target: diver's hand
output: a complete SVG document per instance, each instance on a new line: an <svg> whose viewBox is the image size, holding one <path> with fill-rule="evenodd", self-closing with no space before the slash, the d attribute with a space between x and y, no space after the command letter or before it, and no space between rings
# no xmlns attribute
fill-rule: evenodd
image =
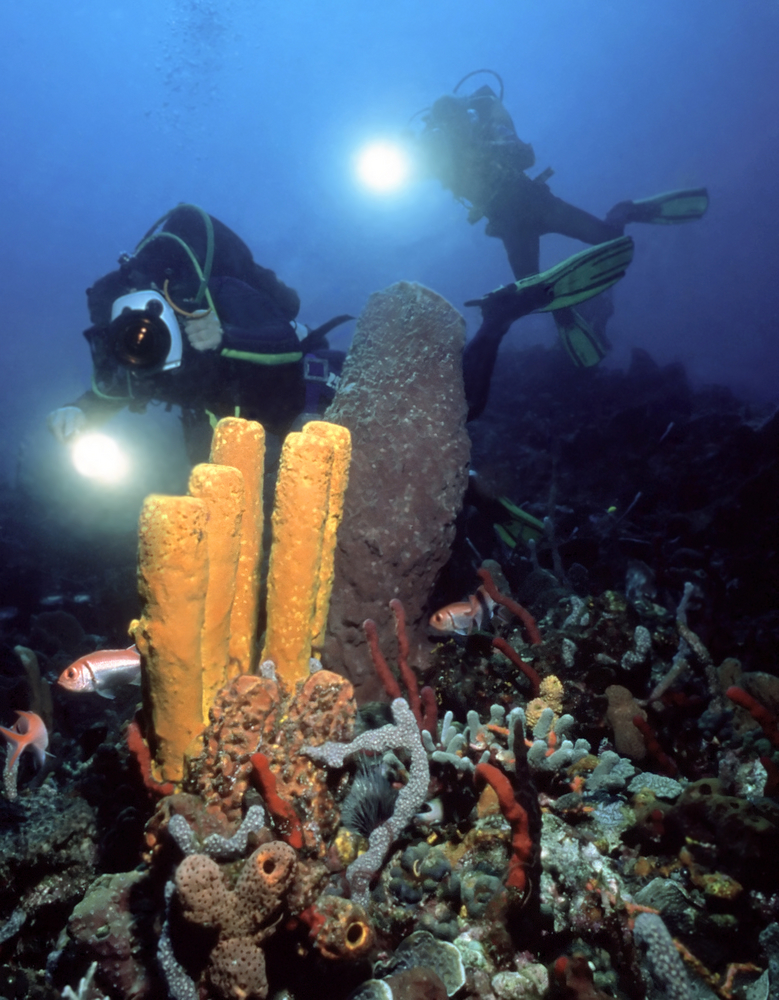
<svg viewBox="0 0 779 1000"><path fill-rule="evenodd" d="M64 444L68 443L84 431L87 426L87 416L78 406L65 406L52 411L47 418L48 428L59 443Z"/></svg>
<svg viewBox="0 0 779 1000"><path fill-rule="evenodd" d="M212 310L205 316L185 319L183 324L188 341L193 348L198 351L212 350L218 348L222 340L223 332L218 317Z"/></svg>

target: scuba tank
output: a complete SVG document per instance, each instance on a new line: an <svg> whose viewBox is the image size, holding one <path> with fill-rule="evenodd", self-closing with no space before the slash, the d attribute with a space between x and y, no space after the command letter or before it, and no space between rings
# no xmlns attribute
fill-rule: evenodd
<svg viewBox="0 0 779 1000"><path fill-rule="evenodd" d="M427 171L435 177L460 200L470 203L469 221L476 222L485 214L485 210L495 193L507 183L534 165L535 155L532 146L519 139L510 115L503 104L504 87L501 77L493 71L483 69L470 72L458 82L452 94L442 96L422 113L424 128L418 136L418 143ZM469 94L461 96L458 92L465 81L480 73L489 73L498 80L499 93L486 84Z"/></svg>
<svg viewBox="0 0 779 1000"><path fill-rule="evenodd" d="M511 116L503 104L504 86L502 79L496 72L488 69L480 69L467 74L458 82L453 91L455 97L464 82L474 76L485 73L495 77L499 86L499 94L495 94L491 87L485 84L469 95L458 98L465 102L466 111L474 116L482 130L489 135L489 141L495 145L504 145L509 148L514 168L523 171L535 165L535 154L532 146L518 138Z"/></svg>

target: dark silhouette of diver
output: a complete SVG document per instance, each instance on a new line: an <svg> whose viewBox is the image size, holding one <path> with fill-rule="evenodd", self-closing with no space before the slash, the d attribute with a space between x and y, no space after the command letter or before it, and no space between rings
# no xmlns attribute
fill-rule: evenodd
<svg viewBox="0 0 779 1000"><path fill-rule="evenodd" d="M93 364L92 387L72 403L49 413L49 428L59 441L66 442L125 408L142 412L152 401L180 407L187 451L191 462L206 460L215 419L236 414L259 421L273 434L283 436L303 414L321 414L334 394L344 354L328 349L326 335L333 327L354 317L341 315L313 331L295 320L301 303L296 292L254 261L250 249L232 230L197 206L182 203L155 223L132 253L121 255L118 268L99 279L86 292L92 326L83 333L90 346Z"/></svg>
<svg viewBox="0 0 779 1000"><path fill-rule="evenodd" d="M501 340L515 320L538 308L552 311L562 343L574 364L587 368L601 361L609 347L604 324L613 311L609 297L588 301L611 286L622 275L612 273L622 254L622 273L629 262L626 247L617 242L630 222L672 224L701 218L709 203L705 188L669 192L644 200L619 202L602 220L552 194L547 182L553 171L549 168L533 179L525 172L536 163L532 147L518 138L511 118L503 104L503 81L492 70L477 70L460 80L452 95L441 96L423 116L424 128L415 138L425 169L468 206L470 223L487 218L486 234L502 239L516 283L473 303L482 307L483 324L465 348L464 373L470 420L479 415L486 405L492 372ZM579 256L587 264L577 273L576 258L570 258L565 298L552 293L545 304L527 308L533 297L550 284L539 272L540 237L551 232L568 236L597 247L600 243L612 248L587 262L587 252ZM458 96L458 91L467 78L487 72L499 80L499 96L486 84L469 95ZM589 305L577 311L572 306L587 301Z"/></svg>

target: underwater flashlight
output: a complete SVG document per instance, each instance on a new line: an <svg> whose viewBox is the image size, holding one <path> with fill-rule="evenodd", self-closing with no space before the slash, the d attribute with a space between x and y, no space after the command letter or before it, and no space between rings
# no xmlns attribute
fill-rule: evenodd
<svg viewBox="0 0 779 1000"><path fill-rule="evenodd" d="M118 482L126 476L129 470L129 462L127 457L113 438L101 433L86 433L77 437L71 447L71 455L74 466L82 476L108 484Z"/></svg>
<svg viewBox="0 0 779 1000"><path fill-rule="evenodd" d="M405 183L411 173L409 160L402 146L386 141L379 141L366 146L357 156L356 171L359 178L364 185L378 192L389 192L397 189Z"/></svg>

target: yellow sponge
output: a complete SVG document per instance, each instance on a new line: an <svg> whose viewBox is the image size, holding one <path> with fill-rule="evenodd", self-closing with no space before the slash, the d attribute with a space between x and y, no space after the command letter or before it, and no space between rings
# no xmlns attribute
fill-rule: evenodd
<svg viewBox="0 0 779 1000"><path fill-rule="evenodd" d="M312 655L321 658L330 599L334 577L334 560L337 531L343 516L344 496L348 482L348 475L351 458L351 434L346 427L324 421L311 421L303 427L303 433L330 442L333 446L333 456L329 490L327 516L325 521L312 631Z"/></svg>
<svg viewBox="0 0 779 1000"><path fill-rule="evenodd" d="M139 520L139 590L145 606L142 617L131 626L135 642L143 658L143 699L149 740L155 763L155 778L164 781L179 781L183 778L184 754L203 729L201 638L205 617L205 600L208 583L207 506L202 500L191 497L173 497L152 494L144 500Z"/></svg>
<svg viewBox="0 0 779 1000"><path fill-rule="evenodd" d="M229 645L231 632L231 612L240 553L242 517L245 505L243 475L235 467L203 463L196 466L192 471L189 482L189 494L205 502L208 516L207 526L209 567L203 629L201 639L202 685L202 719L205 726L209 723L209 712L217 693L231 678Z"/></svg>
<svg viewBox="0 0 779 1000"><path fill-rule="evenodd" d="M340 520L349 459L349 432L343 428L317 422L308 424L303 432L288 434L283 446L272 520L273 539L268 572L267 627L263 659L273 659L278 677L292 687L308 677L314 637L323 634L332 583L335 530Z"/></svg>
<svg viewBox="0 0 779 1000"><path fill-rule="evenodd" d="M231 617L230 657L231 661L230 676L251 672L257 662L256 635L259 600L260 572L262 552L263 514L262 492L264 472L265 436L263 427L258 423L238 418L224 418L218 422L214 433L211 450L211 463L237 468L243 475L245 506L241 524L240 556L235 581L235 588Z"/></svg>

